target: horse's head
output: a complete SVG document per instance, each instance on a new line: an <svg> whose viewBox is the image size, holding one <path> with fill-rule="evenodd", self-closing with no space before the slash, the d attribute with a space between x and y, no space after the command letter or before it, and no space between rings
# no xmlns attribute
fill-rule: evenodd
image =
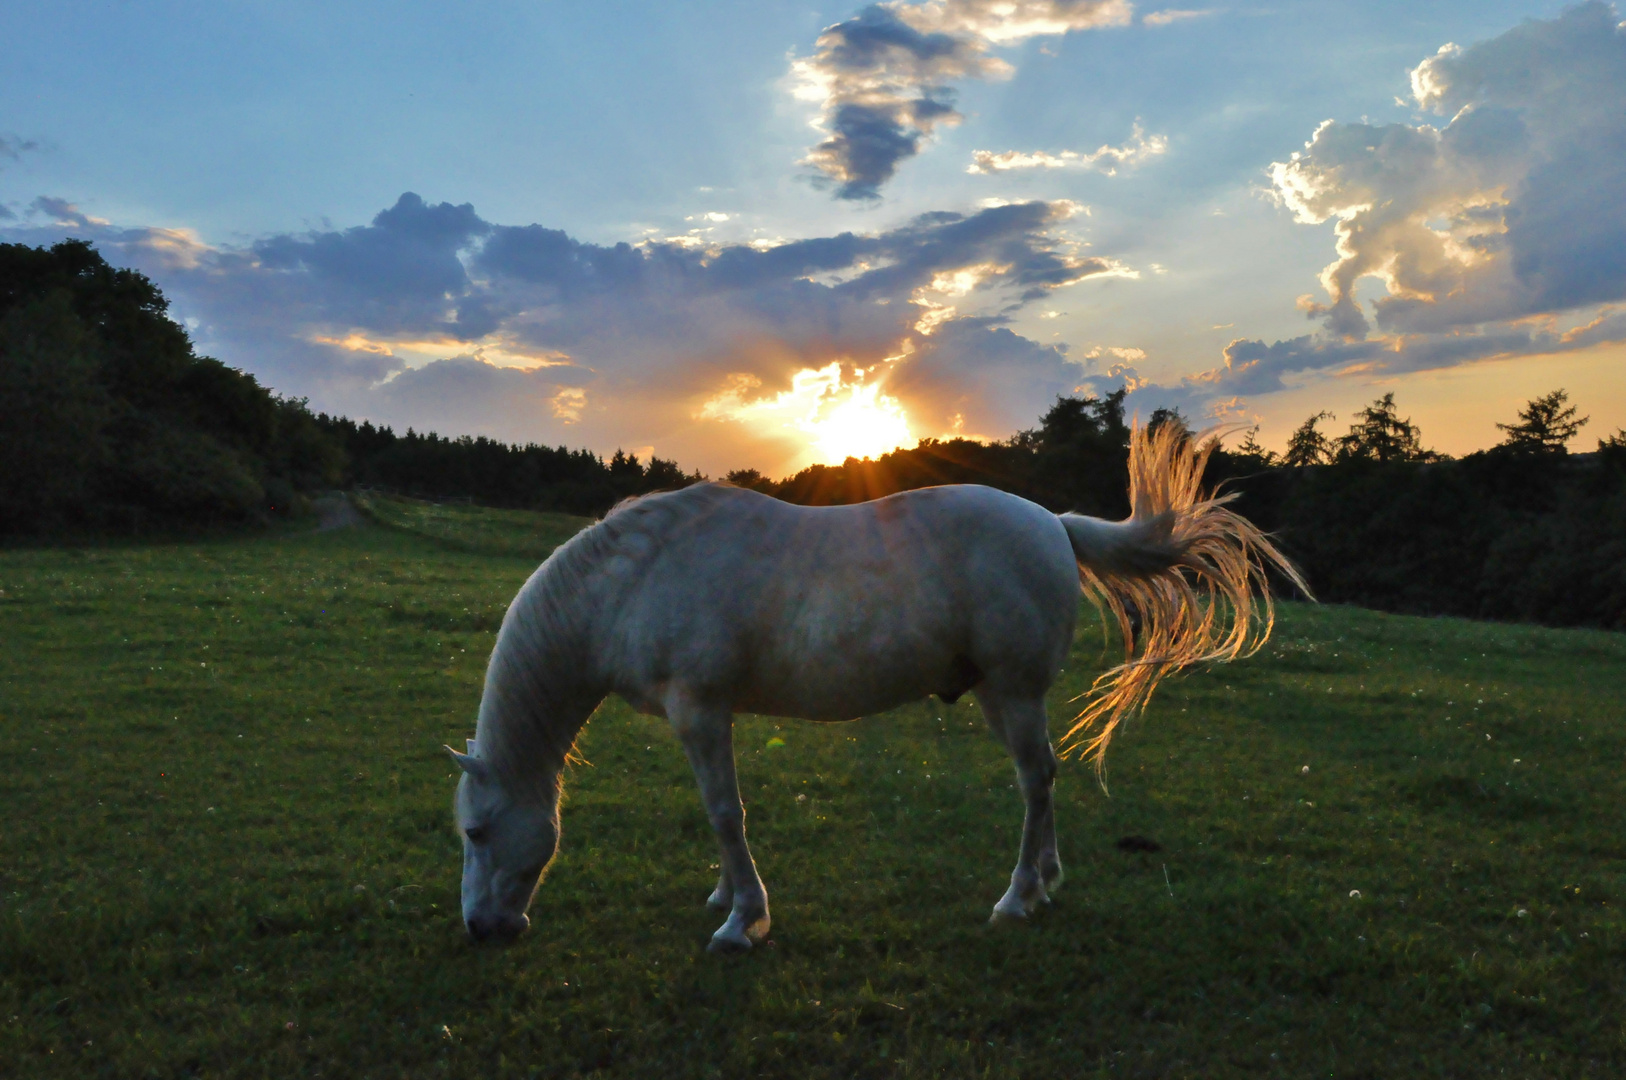
<svg viewBox="0 0 1626 1080"><path fill-rule="evenodd" d="M557 799L540 794L517 795L507 791L487 762L476 755L472 739L466 755L446 747L463 772L454 801L455 817L464 842L462 912L466 928L474 941L511 941L529 926L525 911L545 869L557 850L559 831Z"/></svg>

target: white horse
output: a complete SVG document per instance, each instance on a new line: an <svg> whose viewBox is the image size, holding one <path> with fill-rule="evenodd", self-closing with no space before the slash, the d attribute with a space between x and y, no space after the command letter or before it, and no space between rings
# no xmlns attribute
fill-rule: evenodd
<svg viewBox="0 0 1626 1080"><path fill-rule="evenodd" d="M627 501L556 550L525 583L506 613L487 671L476 734L464 754L447 748L462 770L454 811L465 844L461 911L472 938L509 940L530 925L526 910L558 843L561 774L578 733L607 693L618 693L639 711L668 718L689 759L721 850L721 873L707 904L729 915L710 940L712 950L747 950L769 930L768 897L748 848L732 748L732 714L739 710L819 721L846 721L935 694L950 702L970 691L1015 764L1027 810L1018 861L994 918L1024 918L1062 881L1050 796L1058 762L1050 741L1044 699L1071 646L1080 587L1117 619L1127 661L1100 677L1067 738L1101 721L1085 748L1098 762L1117 723L1144 704L1162 675L1190 663L1231 659L1258 648L1270 632L1272 613L1263 567L1272 564L1302 588L1297 572L1252 525L1223 506L1232 496L1204 499L1198 481L1217 440L1189 440L1171 424L1132 433L1130 463L1131 517L1121 522L1051 512L1016 496L982 486L927 487L848 507L801 507L728 485L704 484Z"/></svg>

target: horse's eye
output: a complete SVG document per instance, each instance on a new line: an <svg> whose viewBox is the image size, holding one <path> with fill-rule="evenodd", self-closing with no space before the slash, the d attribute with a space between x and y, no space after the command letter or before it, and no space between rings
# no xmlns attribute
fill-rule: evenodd
<svg viewBox="0 0 1626 1080"><path fill-rule="evenodd" d="M465 829L465 835L469 842L477 845L483 844L489 835L489 828L484 826L478 826Z"/></svg>

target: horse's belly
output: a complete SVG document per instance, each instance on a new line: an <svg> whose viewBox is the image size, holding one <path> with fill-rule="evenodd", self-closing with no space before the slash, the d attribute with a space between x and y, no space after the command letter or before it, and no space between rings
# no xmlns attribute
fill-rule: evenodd
<svg viewBox="0 0 1626 1080"><path fill-rule="evenodd" d="M757 666L751 678L737 688L734 705L736 710L822 721L843 721L882 711L936 693L953 697L971 688L981 677L969 660L936 649L926 657L911 650L875 649L809 657L799 663Z"/></svg>
<svg viewBox="0 0 1626 1080"><path fill-rule="evenodd" d="M930 692L914 687L894 686L885 688L879 687L847 688L834 692L829 688L818 688L810 692L799 692L801 688L783 687L776 690L765 688L750 688L737 697L733 707L735 711L826 722L845 721L880 712L926 696Z"/></svg>

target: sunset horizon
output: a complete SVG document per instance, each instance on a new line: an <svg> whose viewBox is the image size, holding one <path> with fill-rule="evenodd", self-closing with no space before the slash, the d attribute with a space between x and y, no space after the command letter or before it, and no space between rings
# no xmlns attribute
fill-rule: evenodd
<svg viewBox="0 0 1626 1080"><path fill-rule="evenodd" d="M1457 456L1493 445L1523 402L1562 387L1591 419L1572 450L1626 426L1626 224L1617 211L1626 47L1618 10L1609 3L1442 5L1402 20L1308 4L1289 13L1163 8L1114 0L937 1L688 19L657 11L420 18L362 35L341 64L327 42L360 32L355 17L301 8L239 12L260 38L222 16L198 21L184 41L161 41L127 15L28 16L31 55L0 78L0 241L43 246L74 237L154 279L200 350L317 409L403 429L655 455L713 475L750 467L771 476L938 439L1003 440L1032 426L1056 398L1126 390L1130 416L1176 407L1193 425L1250 427L1273 450L1310 414L1349 415L1389 391L1434 449ZM102 73L69 87L65 49L103 58ZM228 120L234 109L280 119L244 133ZM1244 62L1269 54L1274 82ZM626 46L649 61L635 79Z"/></svg>

